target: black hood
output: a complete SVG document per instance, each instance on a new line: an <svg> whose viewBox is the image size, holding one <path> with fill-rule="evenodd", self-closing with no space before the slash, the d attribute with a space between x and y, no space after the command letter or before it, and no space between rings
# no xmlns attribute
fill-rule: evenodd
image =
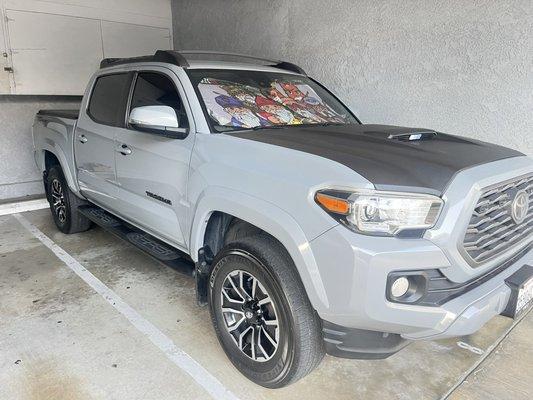
<svg viewBox="0 0 533 400"><path fill-rule="evenodd" d="M471 139L440 133L425 129L378 125L345 125L341 126L291 126L286 128L264 129L228 133L232 136L279 146L313 154L338 162L352 169L374 184L377 188L384 189L399 186L414 188L433 193L442 193L455 174L464 169L477 165L512 157L523 156L520 152L503 147Z"/></svg>

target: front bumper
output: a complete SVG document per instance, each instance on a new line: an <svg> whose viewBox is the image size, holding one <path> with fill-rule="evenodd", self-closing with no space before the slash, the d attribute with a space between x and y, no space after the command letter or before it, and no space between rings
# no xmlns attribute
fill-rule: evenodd
<svg viewBox="0 0 533 400"><path fill-rule="evenodd" d="M533 263L533 250L528 250L508 264L502 271L440 306L428 306L394 303L386 299L387 276L392 272L418 270L445 270L453 268L443 251L427 239L414 239L382 238L358 235L338 225L310 243L314 255L320 268L321 278L328 296L328 307L318 311L321 318L328 322L342 327L396 334L406 340L437 339L472 334L493 317L503 312L510 298L511 291L504 280L524 265Z"/></svg>

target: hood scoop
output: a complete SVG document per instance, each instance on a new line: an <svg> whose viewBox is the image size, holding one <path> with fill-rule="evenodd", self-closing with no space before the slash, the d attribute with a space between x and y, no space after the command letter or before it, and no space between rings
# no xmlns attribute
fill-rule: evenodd
<svg viewBox="0 0 533 400"><path fill-rule="evenodd" d="M417 131L413 132L408 132L396 134L390 134L387 138L391 140L404 141L413 141L428 140L437 137L437 132L433 131Z"/></svg>

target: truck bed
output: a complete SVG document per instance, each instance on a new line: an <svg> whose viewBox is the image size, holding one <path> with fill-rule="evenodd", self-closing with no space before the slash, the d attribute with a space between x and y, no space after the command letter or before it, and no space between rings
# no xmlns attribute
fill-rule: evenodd
<svg viewBox="0 0 533 400"><path fill-rule="evenodd" d="M78 118L79 113L79 109L48 109L44 110L39 110L37 114L37 115L44 116L49 116L61 118L65 118L77 120Z"/></svg>
<svg viewBox="0 0 533 400"><path fill-rule="evenodd" d="M75 193L79 192L75 177L74 148L74 138L76 127L78 120L78 110L52 109L38 111L32 128L35 160L39 169L44 171L46 166L45 161L45 152L47 151L55 155L60 162L65 177L70 188Z"/></svg>

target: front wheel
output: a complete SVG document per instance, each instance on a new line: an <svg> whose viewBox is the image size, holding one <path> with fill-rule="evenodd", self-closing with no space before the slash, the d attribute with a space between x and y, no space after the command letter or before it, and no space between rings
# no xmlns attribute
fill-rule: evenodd
<svg viewBox="0 0 533 400"><path fill-rule="evenodd" d="M292 383L311 372L320 362L324 354L320 321L309 301L294 265L286 251L277 240L262 234L240 240L225 247L216 257L209 284L209 300L211 315L219 340L228 357L240 372L259 385L271 388L279 388Z"/></svg>

